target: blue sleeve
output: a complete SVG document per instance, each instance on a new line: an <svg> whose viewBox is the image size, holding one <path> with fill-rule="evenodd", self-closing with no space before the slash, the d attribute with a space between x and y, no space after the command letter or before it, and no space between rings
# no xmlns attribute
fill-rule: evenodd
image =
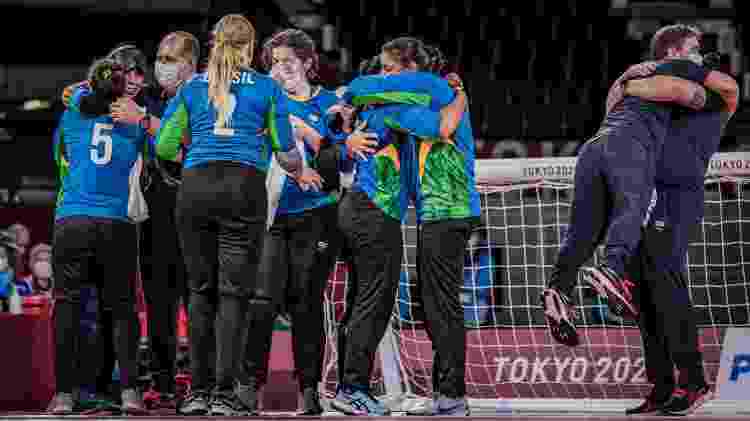
<svg viewBox="0 0 750 421"><path fill-rule="evenodd" d="M293 139L286 96L277 83L269 79L270 83L270 103L266 118L270 144L271 144L271 150L284 152L289 151L295 148L295 143Z"/></svg>
<svg viewBox="0 0 750 421"><path fill-rule="evenodd" d="M93 92L86 86L79 86L74 92L69 102L68 109L72 110L76 112L80 113L80 109L81 99L86 96L90 95Z"/></svg>
<svg viewBox="0 0 750 421"><path fill-rule="evenodd" d="M376 75L359 77L352 81L344 96L347 101L356 105L375 103L399 103L417 105L429 105L436 110L447 105L453 100L455 93L450 87L447 81L431 73L423 72L404 72L399 74L386 76Z"/></svg>
<svg viewBox="0 0 750 421"><path fill-rule="evenodd" d="M386 118L385 122L387 126L393 129L403 131L415 136L425 138L440 138L440 130L441 116L439 112L429 110L425 107L415 106L400 106L399 112L393 113Z"/></svg>
<svg viewBox="0 0 750 421"><path fill-rule="evenodd" d="M710 71L704 67L696 64L694 62L687 60L670 60L666 62L658 65L653 75L673 76L692 81L699 84L703 84Z"/></svg>

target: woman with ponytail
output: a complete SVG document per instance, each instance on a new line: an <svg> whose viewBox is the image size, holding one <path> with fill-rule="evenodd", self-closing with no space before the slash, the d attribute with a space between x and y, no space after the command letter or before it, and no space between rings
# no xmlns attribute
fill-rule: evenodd
<svg viewBox="0 0 750 421"><path fill-rule="evenodd" d="M183 178L177 198L176 217L187 272L189 295L189 318L191 345L192 390L177 410L183 415L207 414L225 416L244 415L254 412L238 398L242 391L234 387L241 379L239 368L246 338L247 315L266 221L267 198L265 181L272 151L281 166L292 175L307 175L305 188L316 188L321 180L303 171L301 157L294 146L285 95L271 78L251 70L255 36L254 26L244 16L233 14L222 17L214 29L215 39L206 73L195 77L181 87L168 106L157 137L156 151L163 159L175 159L182 144L189 144L184 159ZM212 363L208 360L214 347L209 341L215 337L215 383L210 385ZM253 296L252 299L270 301L270 297Z"/></svg>

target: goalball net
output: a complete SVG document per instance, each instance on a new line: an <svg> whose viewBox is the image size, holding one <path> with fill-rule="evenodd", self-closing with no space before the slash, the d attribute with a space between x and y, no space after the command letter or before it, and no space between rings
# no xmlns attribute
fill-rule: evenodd
<svg viewBox="0 0 750 421"><path fill-rule="evenodd" d="M466 388L472 409L494 413L512 411L619 410L640 399L649 391L639 331L633 321L619 319L608 311L607 302L584 283L580 276L573 298L579 313L577 324L582 341L575 349L556 343L548 333L539 297L549 276L569 220L576 158L480 159L476 165L477 185L481 194L482 223L473 233L466 252L463 297L467 340ZM699 335L707 380L714 384L719 367L723 337L726 327L750 325L750 160L749 153L724 153L713 156L705 181L705 217L692 234L688 255L689 287L695 310L699 316ZM388 331L377 354L372 383L376 394L383 395L394 409L403 409L432 394L432 348L424 328L424 319L416 279L417 229L412 208L404 228L404 258L399 288ZM328 349L324 381L326 390L333 393L336 383L336 328L345 307L347 269L341 262L326 291Z"/></svg>

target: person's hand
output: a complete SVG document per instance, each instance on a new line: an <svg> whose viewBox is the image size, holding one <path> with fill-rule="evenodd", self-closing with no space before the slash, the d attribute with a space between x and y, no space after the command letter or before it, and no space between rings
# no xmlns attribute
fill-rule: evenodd
<svg viewBox="0 0 750 421"><path fill-rule="evenodd" d="M65 108L68 108L70 102L74 93L78 88L83 87L90 89L90 83L87 79L70 85L64 88L61 97L61 99Z"/></svg>
<svg viewBox="0 0 750 421"><path fill-rule="evenodd" d="M301 140L310 146L316 154L319 151L323 138L318 131L310 126L302 119L291 114L289 117L295 139Z"/></svg>
<svg viewBox="0 0 750 421"><path fill-rule="evenodd" d="M322 188L324 180L315 170L307 167L302 169L301 175L293 176L293 178L300 186L305 192L311 189L315 191L320 191Z"/></svg>
<svg viewBox="0 0 750 421"><path fill-rule="evenodd" d="M342 117L343 121L343 130L349 132L353 124L355 109L351 106L347 104L341 103L332 106L327 110L326 114L338 114Z"/></svg>
<svg viewBox="0 0 750 421"><path fill-rule="evenodd" d="M125 124L137 124L145 117L145 110L137 105L131 98L121 97L111 105L111 116L115 122Z"/></svg>
<svg viewBox="0 0 750 421"><path fill-rule="evenodd" d="M376 133L364 132L366 126L366 122L364 122L346 139L345 143L346 143L348 155L352 157L356 156L363 160L368 160L367 154L375 154L378 143L378 137Z"/></svg>
<svg viewBox="0 0 750 421"><path fill-rule="evenodd" d="M450 87L458 91L463 91L464 89L463 81L461 79L456 73L450 73L444 77L447 81Z"/></svg>

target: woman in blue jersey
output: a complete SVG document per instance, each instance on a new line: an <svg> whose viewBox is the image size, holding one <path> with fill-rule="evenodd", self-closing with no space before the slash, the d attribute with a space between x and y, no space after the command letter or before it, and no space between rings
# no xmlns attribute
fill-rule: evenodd
<svg viewBox="0 0 750 421"><path fill-rule="evenodd" d="M104 334L110 335L120 365L122 410L127 413L144 413L144 406L136 387L137 371L136 359L138 335L138 323L135 306L135 279L137 271L137 246L135 222L142 220L143 212L133 212L131 205L140 192L139 177L146 134L139 126L116 123L108 114L110 104L123 96L136 96L140 89L128 89L129 85L140 85L144 75L126 68L123 63L108 58L95 62L90 71L91 89L77 89L68 108L64 113L56 137L55 157L60 168L61 184L55 215L53 263L56 280L54 287L55 309L55 353L56 391L48 410L55 415L71 414L77 402L73 393L85 377L80 375L91 363L80 368L78 358L80 340L81 292L85 284L92 283L98 287L103 309L108 307L112 318L111 326L103 329Z"/></svg>
<svg viewBox="0 0 750 421"><path fill-rule="evenodd" d="M339 100L333 92L312 84L310 80L315 78L318 62L314 41L304 31L289 29L275 34L264 43L261 61L271 75L282 87L288 99L288 107L298 149L304 153L304 166L312 168L329 167L323 188L303 190L293 177L280 170L271 172L269 192L272 205L269 211L270 229L265 236L257 280L259 291L268 290L274 301L268 303L256 302L250 309L250 334L254 339L246 348L246 369L250 374L250 383L246 385L246 404L255 408L257 391L266 381L274 321L279 311L287 312L291 315L295 372L303 399L302 415L320 415L323 411L318 393L318 385L321 380L325 341L323 305L323 293L338 253L339 235L336 217L337 213L338 189L335 180L338 176L337 154L339 143L330 137L324 118L327 109Z"/></svg>
<svg viewBox="0 0 750 421"><path fill-rule="evenodd" d="M272 151L281 166L294 175L303 175L301 156L293 144L285 95L273 80L250 69L255 41L255 29L244 16L232 14L222 18L215 27L215 41L210 55L207 73L197 76L182 86L168 106L157 136L157 152L164 160L177 157L181 144L189 144L184 160L183 178L177 198L176 218L186 266L190 295L189 316L191 344L192 391L180 405L179 412L185 414L241 415L254 411L238 400L235 384L240 378L239 364L244 346L249 299L262 300L270 297L251 297L251 283L256 273L266 219L267 205L265 180ZM210 363L212 331L216 339L215 385L211 383Z"/></svg>

